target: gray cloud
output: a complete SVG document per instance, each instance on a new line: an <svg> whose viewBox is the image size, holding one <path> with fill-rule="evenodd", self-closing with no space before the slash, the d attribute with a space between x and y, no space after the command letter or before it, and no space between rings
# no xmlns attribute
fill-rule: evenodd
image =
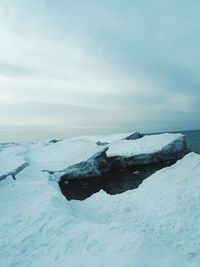
<svg viewBox="0 0 200 267"><path fill-rule="evenodd" d="M0 125L8 127L44 127L33 131L33 137L47 137L54 134L53 127L59 128L62 135L67 134L67 129L77 128L86 129L90 132L104 132L138 130L150 132L155 131L164 131L199 128L200 104L200 68L199 51L200 41L199 32L200 24L199 13L200 3L196 1L171 1L164 2L156 0L130 1L115 0L109 1L64 1L38 0L34 1L22 0L0 0L0 36ZM21 134L21 139L26 138L26 134Z"/></svg>

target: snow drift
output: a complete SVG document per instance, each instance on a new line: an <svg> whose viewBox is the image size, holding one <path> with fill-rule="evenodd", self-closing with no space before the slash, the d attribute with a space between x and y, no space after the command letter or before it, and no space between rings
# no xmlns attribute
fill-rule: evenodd
<svg viewBox="0 0 200 267"><path fill-rule="evenodd" d="M114 142L109 145L109 149L107 152L111 168L123 168L131 166L147 165L160 162L173 161L181 158L188 153L188 149L186 143L184 135L180 134L172 134L164 133L166 134L161 134L145 136L137 140L122 140Z"/></svg>
<svg viewBox="0 0 200 267"><path fill-rule="evenodd" d="M100 136L80 137L72 138L57 142L48 141L44 142L38 142L4 145L0 151L0 160L3 164L0 168L0 179L6 178L9 174L15 177L20 171L20 177L32 176L32 175L34 180L37 172L37 177L45 176L44 172L50 174L52 179L56 181L63 180L79 179L100 176L114 168L123 168L133 166L151 164L156 162L173 160L181 158L188 152L185 141L184 136L180 134L165 134L146 136L136 140L132 138L140 134L136 132L133 134L118 134L106 136ZM104 142L109 141L110 143L106 145L98 144L98 142Z"/></svg>
<svg viewBox="0 0 200 267"><path fill-rule="evenodd" d="M140 267L175 267L179 266L186 267L198 267L200 260L200 244L199 240L200 232L200 211L199 207L200 191L200 155L190 153L174 165L159 171L144 181L138 190L133 190L119 195L111 196L102 191L83 201L67 201L61 193L56 182L50 181L48 172L39 177L35 178L36 173L31 173L25 177L19 173L15 180L8 178L0 182L0 209L1 213L0 232L0 258L1 266L6 267L17 266L21 267L66 266L74 267L81 266L86 267L93 266L98 267L102 266L129 267L135 266ZM22 170L24 174L30 166Z"/></svg>

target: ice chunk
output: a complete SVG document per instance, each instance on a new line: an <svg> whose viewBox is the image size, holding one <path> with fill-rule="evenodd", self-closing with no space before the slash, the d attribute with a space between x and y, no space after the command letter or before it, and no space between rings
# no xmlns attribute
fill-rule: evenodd
<svg viewBox="0 0 200 267"><path fill-rule="evenodd" d="M164 133L166 134L161 134L145 136L137 140L122 140L109 144L109 149L107 152L110 162L111 166L119 167L123 167L141 165L156 163L162 161L169 161L178 159L184 156L188 151L184 136L181 134L172 134Z"/></svg>

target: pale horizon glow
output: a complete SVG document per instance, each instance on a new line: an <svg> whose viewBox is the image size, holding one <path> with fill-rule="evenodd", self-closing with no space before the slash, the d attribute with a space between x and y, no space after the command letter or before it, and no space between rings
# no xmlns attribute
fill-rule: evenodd
<svg viewBox="0 0 200 267"><path fill-rule="evenodd" d="M104 1L87 1L19 0L0 0L0 142L52 138L63 138L70 135L97 134L136 131L151 132L200 129L200 56L199 52L200 40L199 34L200 22L199 12L200 2L196 1L169 1L165 2L154 0L150 2L146 0L122 1L118 0Z"/></svg>

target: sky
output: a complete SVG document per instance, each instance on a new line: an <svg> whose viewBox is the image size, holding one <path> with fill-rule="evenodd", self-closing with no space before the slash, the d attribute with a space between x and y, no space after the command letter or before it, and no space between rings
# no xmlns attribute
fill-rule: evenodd
<svg viewBox="0 0 200 267"><path fill-rule="evenodd" d="M101 134L136 131L149 132L200 129L200 18L199 14L200 6L200 1L172 0L167 1L153 0L83 0L0 0L0 141L9 141L54 138L63 138L71 135L94 134Z"/></svg>

